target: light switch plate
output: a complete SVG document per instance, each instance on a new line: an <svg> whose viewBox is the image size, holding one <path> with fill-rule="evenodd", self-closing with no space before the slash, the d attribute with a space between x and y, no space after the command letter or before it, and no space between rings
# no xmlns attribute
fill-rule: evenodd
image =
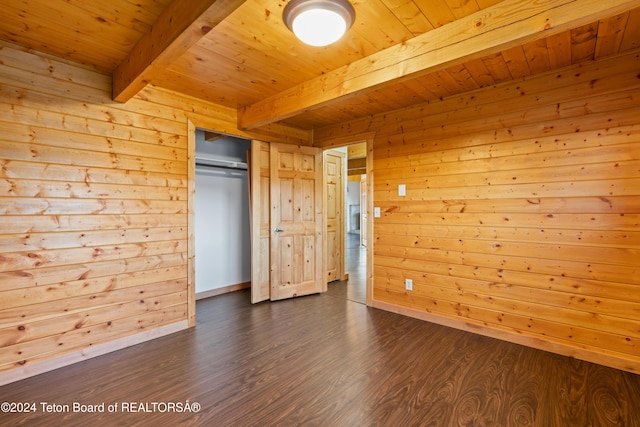
<svg viewBox="0 0 640 427"><path fill-rule="evenodd" d="M413 283L412 279L405 279L405 289L409 291L412 291L413 289Z"/></svg>
<svg viewBox="0 0 640 427"><path fill-rule="evenodd" d="M380 218L381 214L380 207L374 207L374 218Z"/></svg>
<svg viewBox="0 0 640 427"><path fill-rule="evenodd" d="M401 196L406 196L406 185L404 184L400 184L398 187L398 195Z"/></svg>

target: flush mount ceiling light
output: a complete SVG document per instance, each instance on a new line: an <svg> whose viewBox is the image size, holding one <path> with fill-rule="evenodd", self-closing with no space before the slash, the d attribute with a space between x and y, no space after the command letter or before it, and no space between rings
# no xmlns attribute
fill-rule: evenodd
<svg viewBox="0 0 640 427"><path fill-rule="evenodd" d="M340 39L354 22L355 12L351 4L346 0L291 0L284 9L283 18L286 26L304 43L314 46L326 46Z"/></svg>

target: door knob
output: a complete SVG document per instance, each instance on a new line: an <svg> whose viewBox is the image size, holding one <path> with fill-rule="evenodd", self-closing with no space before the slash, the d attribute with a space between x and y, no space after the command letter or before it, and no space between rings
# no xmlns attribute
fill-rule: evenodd
<svg viewBox="0 0 640 427"><path fill-rule="evenodd" d="M280 233L285 231L276 227L273 231L276 233Z"/></svg>

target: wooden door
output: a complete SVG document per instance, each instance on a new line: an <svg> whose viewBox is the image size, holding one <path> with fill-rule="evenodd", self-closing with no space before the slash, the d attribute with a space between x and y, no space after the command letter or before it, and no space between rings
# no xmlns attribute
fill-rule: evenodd
<svg viewBox="0 0 640 427"><path fill-rule="evenodd" d="M323 277L324 267L323 263L322 182L322 152L317 148L271 143L270 151L271 248L270 252L271 262L271 301L326 291L326 282Z"/></svg>
<svg viewBox="0 0 640 427"><path fill-rule="evenodd" d="M270 299L270 185L270 148L268 143L253 140L249 165L250 187L251 231L252 248L251 259L251 302L255 303Z"/></svg>
<svg viewBox="0 0 640 427"><path fill-rule="evenodd" d="M345 183L346 153L335 150L324 152L324 159L323 163L324 173L324 190L326 234L324 239L325 245L325 260L327 268L326 281L331 282L337 280L344 280L344 243L345 239L344 220L345 199L344 191Z"/></svg>

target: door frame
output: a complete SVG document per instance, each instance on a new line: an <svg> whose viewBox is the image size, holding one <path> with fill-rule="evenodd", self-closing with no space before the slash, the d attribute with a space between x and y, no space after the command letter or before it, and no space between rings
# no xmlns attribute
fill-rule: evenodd
<svg viewBox="0 0 640 427"><path fill-rule="evenodd" d="M369 132L352 136L335 138L322 143L320 147L324 151L364 143L366 144L366 162L365 166L366 180L367 206L364 207L367 217L366 230L360 230L366 234L367 244L365 249L366 253L366 306L372 306L373 302L373 295L374 273L373 265L374 243L374 221L373 212L374 210L373 199L374 177L373 148L375 132ZM361 205L361 212L363 208Z"/></svg>
<svg viewBox="0 0 640 427"><path fill-rule="evenodd" d="M200 128L234 136L224 131L217 130L204 120L201 124L199 120L187 119L187 234L188 238L187 253L187 313L188 327L196 326L195 270L195 155L196 129ZM376 132L369 132L359 135L347 137L340 137L319 146L322 150L333 148L343 147L365 142L367 148L366 157L366 171L367 201L366 212L368 217L366 234L368 243L366 247L366 305L371 306L373 302L373 281L374 277L373 262L373 250L374 246L373 231L373 171L373 143ZM247 135L235 135L239 137L247 138Z"/></svg>

